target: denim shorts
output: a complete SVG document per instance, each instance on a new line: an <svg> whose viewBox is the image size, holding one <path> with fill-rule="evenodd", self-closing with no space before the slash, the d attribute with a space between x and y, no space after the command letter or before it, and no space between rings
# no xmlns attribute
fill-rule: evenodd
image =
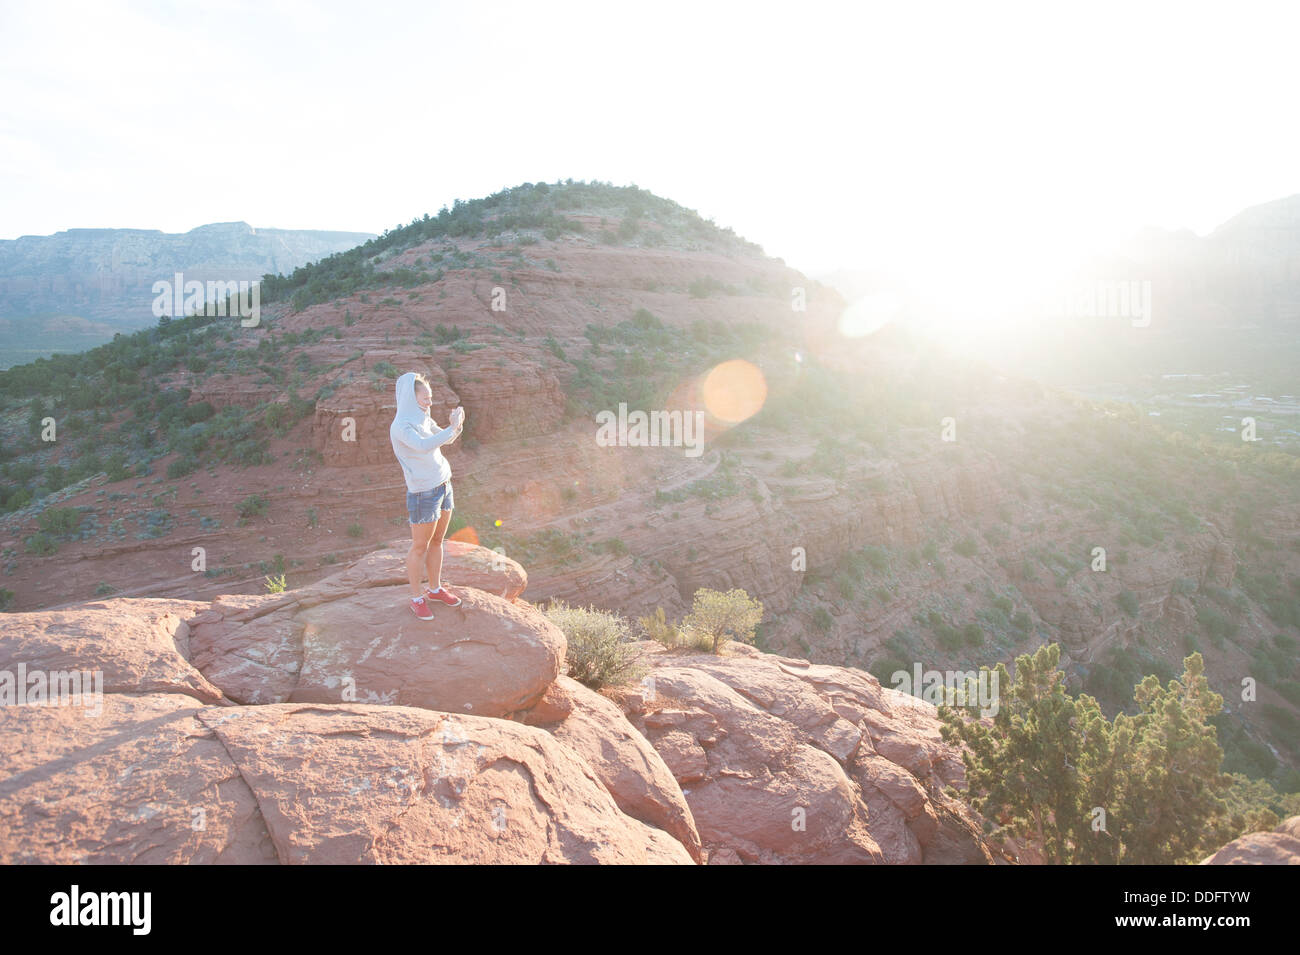
<svg viewBox="0 0 1300 955"><path fill-rule="evenodd" d="M406 496L410 524L421 524L434 522L440 517L439 510L453 511L454 506L452 484L450 480L430 490L416 493L408 492Z"/></svg>

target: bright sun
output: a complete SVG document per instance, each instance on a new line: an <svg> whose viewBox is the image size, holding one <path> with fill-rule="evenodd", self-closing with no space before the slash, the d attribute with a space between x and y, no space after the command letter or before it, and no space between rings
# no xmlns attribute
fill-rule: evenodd
<svg viewBox="0 0 1300 955"><path fill-rule="evenodd" d="M960 236L934 237L911 245L912 252L902 255L891 273L893 279L851 302L840 318L839 329L847 338L870 334L891 321L920 330L953 351L993 359L1016 351L1029 337L1026 323L1042 323L1048 305L1058 299L1077 248L1016 230L991 228L977 238Z"/></svg>

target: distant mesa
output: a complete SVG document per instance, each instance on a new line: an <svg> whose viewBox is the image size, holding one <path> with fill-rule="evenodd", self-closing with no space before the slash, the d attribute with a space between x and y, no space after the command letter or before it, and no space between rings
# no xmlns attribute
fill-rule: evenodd
<svg viewBox="0 0 1300 955"><path fill-rule="evenodd" d="M288 274L297 268L363 243L374 234L338 231L255 228L241 221L201 225L184 233L167 233L154 229L73 228L46 236L25 236L12 240L0 240L0 324L0 367L32 359L42 352L84 350L109 340L115 332L126 333L158 324L152 310L154 281L171 280L177 272L197 281L256 280L267 274ZM91 324L73 334L48 322L51 315L76 316Z"/></svg>

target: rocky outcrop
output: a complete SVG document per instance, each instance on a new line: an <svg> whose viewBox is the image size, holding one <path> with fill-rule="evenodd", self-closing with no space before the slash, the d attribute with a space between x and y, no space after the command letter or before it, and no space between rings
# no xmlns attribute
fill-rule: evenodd
<svg viewBox="0 0 1300 955"><path fill-rule="evenodd" d="M407 583L390 585L394 578L405 581L404 551L385 551L344 572L302 589L278 595L220 597L195 617L191 645L195 665L237 702L263 704L287 702L374 702L500 717L521 711L536 703L560 673L565 653L564 635L532 606L462 583L459 567L473 568L466 577L503 594L517 593L525 578L521 567L500 555L459 543L446 545L444 581L463 598L459 608L437 607L435 621L420 621L410 613Z"/></svg>
<svg viewBox="0 0 1300 955"><path fill-rule="evenodd" d="M255 793L279 860L285 863L658 863L691 863L685 848L671 836L621 813L605 787L575 754L544 731L503 720L453 715L407 707L336 706L324 708L284 704L199 714L199 719L213 730Z"/></svg>
<svg viewBox="0 0 1300 955"><path fill-rule="evenodd" d="M211 602L119 598L60 611L12 615L0 642L0 669L96 669L105 676L96 695L0 705L0 862L278 863L541 862L650 863L822 862L853 863L990 862L975 816L941 788L963 780L957 753L939 740L933 708L885 690L868 674L764 654L739 644L725 657L642 644L648 670L645 680L602 695L562 675L565 637L540 611L516 596L526 582L522 567L480 548L458 543L448 555L446 580L461 594L460 608L437 607L433 624L410 617L397 552L379 551L315 585L277 594L223 596Z"/></svg>
<svg viewBox="0 0 1300 955"><path fill-rule="evenodd" d="M1230 585L1236 572L1233 543L1213 529L1186 537L1181 549L1151 553L1142 561L1123 565L1122 572L1094 573L1085 567L1065 582L1021 580L1020 587L1042 619L1059 637L1065 652L1075 660L1087 663L1101 660L1100 651L1118 641L1121 645L1135 638L1144 627L1165 621L1174 627L1187 627L1196 621L1195 605L1175 589L1180 581L1194 581L1198 587ZM1117 600L1119 593L1126 590L1133 594L1139 611L1135 616L1125 612Z"/></svg>
<svg viewBox="0 0 1300 955"><path fill-rule="evenodd" d="M689 808L678 784L660 754L630 724L618 707L607 698L566 676L558 679L548 690L544 699L524 716L525 722L542 726L584 758L624 812L633 817L648 822L673 836L685 847L695 861L703 861L701 841Z"/></svg>
<svg viewBox="0 0 1300 955"><path fill-rule="evenodd" d="M547 434L557 429L562 421L566 404L565 395L557 376L533 359L536 349L507 343L499 343L490 348L470 352L457 358L448 375L448 380L466 409L466 434L479 442Z"/></svg>
<svg viewBox="0 0 1300 955"><path fill-rule="evenodd" d="M406 608L405 587L388 585L389 563L381 553L310 587L284 593L193 602L121 598L57 612L9 615L0 644L0 662L24 675L60 668L104 671L94 693L0 706L0 862L226 863L567 862L689 864L703 860L698 837L676 781L612 703L558 675L566 649L563 635L533 606L513 599L525 582L522 569L489 552L459 544L448 557L448 579L461 567L497 594L460 584L462 607L445 609L433 625L417 621ZM520 713L547 696L546 729L498 717Z"/></svg>
<svg viewBox="0 0 1300 955"><path fill-rule="evenodd" d="M420 706L427 709L502 717L521 712L536 703L561 672L565 655L564 634L537 610L526 604L514 604L470 587L458 588L462 603L456 608L438 607L432 624L419 620L410 612L407 586L370 589L347 600L324 603L296 614L292 626L301 635L302 663L290 701L333 702L350 699L365 702Z"/></svg>
<svg viewBox="0 0 1300 955"><path fill-rule="evenodd" d="M794 630L803 626L798 619L779 622L805 590L805 573L793 569L795 544L802 548L807 571L832 572L843 556L870 542L902 552L922 544L925 522L988 519L1004 496L995 462L982 457L961 468L942 457L906 469L891 460L846 465L843 475L831 478L803 468L793 477L776 462L807 459L816 446L796 440L762 440L746 451L746 472L738 479L742 487L752 474L755 482L749 492L716 498L693 494L664 505L653 497L656 490L678 490L695 480L718 476L716 452L683 462L679 449L656 456L657 449L606 448L598 467L606 476L671 468L682 476L641 494L624 490L621 504L590 508L584 516L560 525L599 532L613 521L630 554L620 562L604 554L583 554L576 564L547 561L534 567L530 599L557 597L615 608L631 617L653 613L658 605L677 617L689 609L693 593L701 587L725 590L738 586L762 601L776 628ZM896 615L866 621L854 620L855 633L870 628L869 646L881 642L910 620L915 608L899 607ZM817 640L824 657L835 662L845 659L833 633ZM544 499L530 509L529 522L569 509ZM583 451L568 434L548 457L580 457ZM510 503L501 501L500 487L512 482L494 473L494 486L482 488L504 512ZM628 499L637 500L644 520L628 521ZM546 474L555 464L544 460L536 463L534 473ZM563 487L559 476L549 486Z"/></svg>
<svg viewBox="0 0 1300 955"><path fill-rule="evenodd" d="M731 656L667 651L655 644L642 644L652 668L640 687L619 697L634 726L655 746L679 781L712 862L869 863L992 863L993 857L980 834L978 816L943 792L943 785L964 783L964 771L957 751L940 740L934 708L882 687L870 674L764 654L737 644Z"/></svg>
<svg viewBox="0 0 1300 955"><path fill-rule="evenodd" d="M317 399L311 426L311 443L327 466L340 467L380 464L398 465L393 453L389 431L396 409L394 382L385 376L373 381L368 378L345 378L337 382L333 394ZM385 360L404 371L415 371L425 375L431 385L433 398L431 411L436 421L445 426L448 412L460 402L456 393L448 384L445 373L430 357L390 351L373 351L367 354L367 363L373 365Z"/></svg>
<svg viewBox="0 0 1300 955"><path fill-rule="evenodd" d="M197 719L205 704L185 693L105 694L101 716L95 719L77 706L0 706L0 863L109 864L275 863L278 859L255 794L216 735Z"/></svg>
<svg viewBox="0 0 1300 955"><path fill-rule="evenodd" d="M1201 862L1200 865L1300 865L1300 816L1291 816L1270 832L1252 832L1235 839Z"/></svg>
<svg viewBox="0 0 1300 955"><path fill-rule="evenodd" d="M280 705L257 707L206 707L185 694L107 695L101 719L89 719L73 707L0 706L0 758L6 770L0 789L0 862L185 864L477 862L496 863L691 863L685 848L670 836L620 812L608 792L576 755L543 731L504 720L455 716L407 707Z"/></svg>
<svg viewBox="0 0 1300 955"><path fill-rule="evenodd" d="M15 674L20 666L32 673L97 673L98 692L181 693L206 703L221 702L224 694L190 663L190 620L207 605L194 601L115 599L88 603L75 610L5 615L0 645L0 670Z"/></svg>
<svg viewBox="0 0 1300 955"><path fill-rule="evenodd" d="M514 601L527 586L528 578L523 567L504 555L461 540L444 539L443 579L450 584L469 587L495 594L508 601ZM386 549L370 552L346 568L311 585L295 590L299 600L314 592L336 594L408 582L405 559L411 543L406 537L388 541Z"/></svg>

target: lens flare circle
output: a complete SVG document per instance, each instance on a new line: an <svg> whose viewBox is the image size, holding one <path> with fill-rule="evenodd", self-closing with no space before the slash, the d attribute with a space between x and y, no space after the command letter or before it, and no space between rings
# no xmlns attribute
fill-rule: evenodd
<svg viewBox="0 0 1300 955"><path fill-rule="evenodd" d="M764 405L767 394L767 385L762 371L755 364L743 359L732 359L714 366L706 375L701 386L701 394L706 410L719 421L735 424L745 420L759 411Z"/></svg>

